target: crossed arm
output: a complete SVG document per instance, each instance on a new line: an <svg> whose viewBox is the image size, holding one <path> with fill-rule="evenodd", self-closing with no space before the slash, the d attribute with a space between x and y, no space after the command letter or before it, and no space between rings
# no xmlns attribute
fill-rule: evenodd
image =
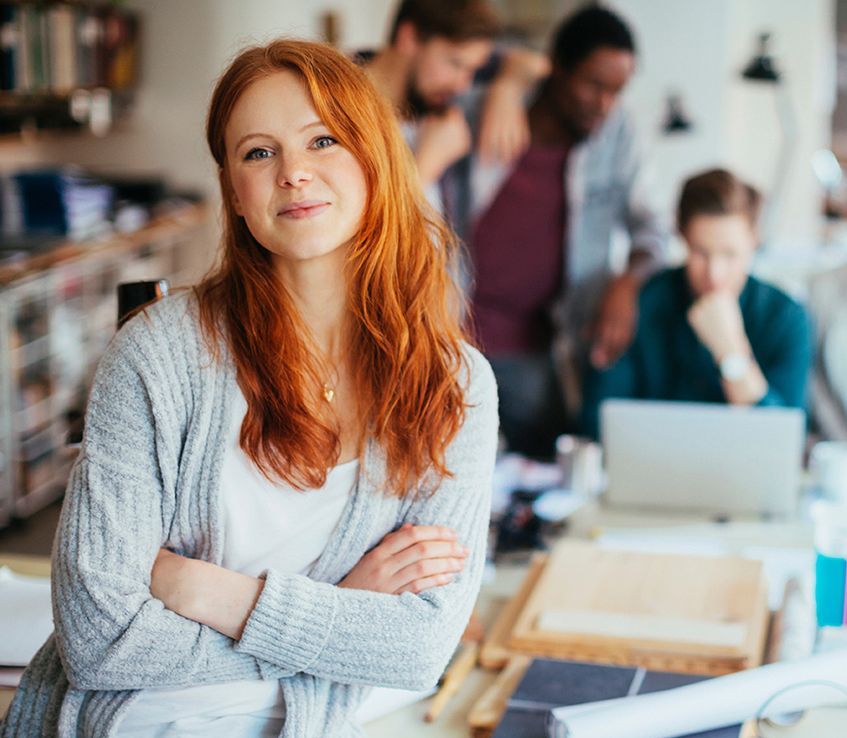
<svg viewBox="0 0 847 738"><path fill-rule="evenodd" d="M208 562L179 555L161 548L152 569L150 589L152 595L177 614L207 626L235 640L239 639L264 587L264 579L242 574ZM470 549L458 542L456 531L442 526L414 526L408 523L388 535L359 561L337 587L398 595L408 592L419 594L434 587L448 585L463 568Z"/></svg>
<svg viewBox="0 0 847 738"><path fill-rule="evenodd" d="M179 561L185 572L203 571L197 593L179 589L187 580L167 570L178 560L159 553L169 535L181 445L166 421L172 410L162 405L179 393L153 391L167 379L159 367L133 345L131 335L119 335L101 365L89 405L86 443L72 475L56 541L53 578L56 643L70 683L78 689L136 689L159 686L177 687L239 679L280 678L303 672L338 682L419 688L434 684L454 648L472 608L481 577L489 506L488 493L496 443L496 387L487 365L470 393L466 422L447 454L448 467L455 452L468 461L434 494L411 503L404 519L413 525L388 536L336 585L311 580L304 576L270 571L261 583L206 563ZM425 589L428 578L450 576L454 581ZM206 617L225 599L224 613ZM151 591L159 588L172 609ZM443 529L448 523L456 532L455 540ZM435 528L428 537L418 526ZM470 549L464 557L455 545Z"/></svg>

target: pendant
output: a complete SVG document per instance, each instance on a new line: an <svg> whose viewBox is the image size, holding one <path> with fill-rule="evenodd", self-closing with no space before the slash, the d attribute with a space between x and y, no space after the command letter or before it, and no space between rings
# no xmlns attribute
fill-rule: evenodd
<svg viewBox="0 0 847 738"><path fill-rule="evenodd" d="M323 384L323 394L325 399L328 403L332 403L334 399L335 395L335 391L333 387L328 384Z"/></svg>

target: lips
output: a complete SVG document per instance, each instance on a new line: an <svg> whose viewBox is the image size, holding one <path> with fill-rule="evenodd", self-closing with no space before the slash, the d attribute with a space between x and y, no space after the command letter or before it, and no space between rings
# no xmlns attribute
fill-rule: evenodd
<svg viewBox="0 0 847 738"><path fill-rule="evenodd" d="M290 203L278 211L278 215L284 217L294 219L300 219L313 217L321 213L329 207L330 203L318 200L304 200Z"/></svg>

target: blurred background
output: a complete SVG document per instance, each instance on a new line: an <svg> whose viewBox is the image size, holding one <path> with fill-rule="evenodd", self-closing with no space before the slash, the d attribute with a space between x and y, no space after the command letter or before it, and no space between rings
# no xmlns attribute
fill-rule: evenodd
<svg viewBox="0 0 847 738"><path fill-rule="evenodd" d="M0 371L0 525L41 508L60 495L74 450L65 448L69 430L78 421L96 360L114 330L115 284L136 279L169 278L173 284L190 284L210 266L217 244L216 174L204 140L204 113L215 79L240 47L281 35L325 39L348 51L375 48L385 42L395 0L128 0L117 3L0 3ZM840 371L847 342L847 300L843 265L847 262L847 191L841 166L847 155L847 0L618 0L609 4L634 27L639 64L623 100L636 119L652 172L651 195L669 218L680 183L693 171L723 165L760 188L769 199L757 271L812 305L817 320L820 380L813 391L813 417L826 438L847 438L847 371ZM510 41L546 51L549 31L580 3L573 0L498 0ZM813 291L810 285L821 279L828 285Z"/></svg>

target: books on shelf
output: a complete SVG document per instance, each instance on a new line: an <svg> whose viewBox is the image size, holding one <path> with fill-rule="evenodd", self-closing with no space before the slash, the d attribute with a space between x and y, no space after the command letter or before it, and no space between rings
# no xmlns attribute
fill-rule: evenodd
<svg viewBox="0 0 847 738"><path fill-rule="evenodd" d="M17 93L65 95L77 88L104 86L116 90L130 90L137 82L139 26L135 15L114 7L89 7L59 3L39 4L0 4L0 90Z"/></svg>
<svg viewBox="0 0 847 738"><path fill-rule="evenodd" d="M60 235L79 240L95 237L107 233L111 229L109 218L114 200L114 188L109 185L71 169L49 169L22 172L13 176L17 191L18 203L14 209L19 208L23 216L23 230L27 233Z"/></svg>

